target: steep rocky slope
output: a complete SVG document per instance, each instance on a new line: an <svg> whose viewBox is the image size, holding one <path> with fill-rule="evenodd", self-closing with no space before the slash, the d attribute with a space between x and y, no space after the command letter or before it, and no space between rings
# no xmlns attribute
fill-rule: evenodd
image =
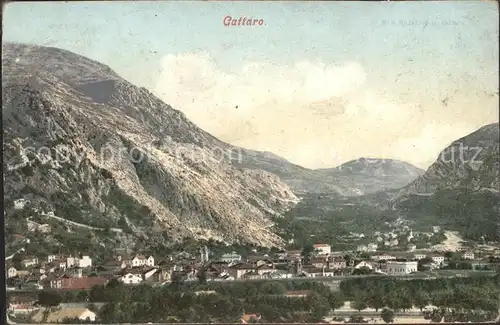
<svg viewBox="0 0 500 325"><path fill-rule="evenodd" d="M390 200L390 205L394 211L398 211L404 216L422 223L439 224L449 229L458 230L469 239L500 240L500 185L499 124L491 124L482 127L476 131L454 142L442 151L436 160L423 175L419 177L412 183L396 192Z"/></svg>
<svg viewBox="0 0 500 325"><path fill-rule="evenodd" d="M467 187L476 191L489 191L498 192L500 188L499 172L500 168L499 153L499 125L495 123L484 126L472 133L457 140L452 143L439 154L436 160L428 169L425 173L416 179L410 184L402 188L397 195L398 197L413 193L414 194L431 194L440 189L447 189Z"/></svg>
<svg viewBox="0 0 500 325"><path fill-rule="evenodd" d="M108 67L92 60L61 49L17 44L3 44L2 106L4 133L4 187L7 217L6 222L18 222L13 202L22 198L29 200L29 213L53 212L56 216L88 225L108 228L124 226L146 233L154 228L167 232L170 239L176 241L186 238L210 238L233 242L243 242L266 246L279 245L282 240L269 230L271 216L279 215L291 207L297 200L291 190L274 175L261 170L240 168L233 165L231 157L238 156L240 150L216 139L186 119L184 115L158 99L146 89L134 86L119 76Z"/></svg>

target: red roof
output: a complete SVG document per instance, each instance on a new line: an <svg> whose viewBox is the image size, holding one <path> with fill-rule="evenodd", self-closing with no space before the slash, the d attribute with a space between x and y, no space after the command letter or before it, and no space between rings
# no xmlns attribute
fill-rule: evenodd
<svg viewBox="0 0 500 325"><path fill-rule="evenodd" d="M327 244L316 244L312 246L316 248L317 247L329 247L329 245Z"/></svg>
<svg viewBox="0 0 500 325"><path fill-rule="evenodd" d="M65 278L61 279L61 287L64 289L69 289L74 290L81 289L79 290L86 289L91 289L93 286L106 284L108 280L102 277L83 277L79 278L73 277L70 278Z"/></svg>

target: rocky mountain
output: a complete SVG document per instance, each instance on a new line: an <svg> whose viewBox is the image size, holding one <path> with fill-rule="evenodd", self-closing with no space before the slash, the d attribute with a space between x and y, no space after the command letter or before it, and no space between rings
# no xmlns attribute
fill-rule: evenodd
<svg viewBox="0 0 500 325"><path fill-rule="evenodd" d="M164 103L146 89L134 86L103 64L73 53L56 48L17 44L3 44L2 105L4 135L4 183L6 222L8 226L24 224L19 218L48 218L50 212L56 217L78 225L108 229L130 229L117 242L135 241L134 236L151 237L153 230L168 237L168 241L177 242L185 238L212 239L236 243L250 243L264 246L281 245L281 239L270 230L272 216L278 216L294 205L297 200L291 189L275 175L259 169L246 169L232 164L232 157L241 156L241 149L220 141L190 122L181 112ZM27 204L21 209L13 202L22 202Z"/></svg>
<svg viewBox="0 0 500 325"><path fill-rule="evenodd" d="M342 195L347 195L351 193L350 189L344 186L334 178L327 177L324 173L314 170L309 169L293 164L285 159L268 152L262 152L250 150L242 150L242 158L240 162L234 161L235 164L245 168L265 170L279 176L281 180L291 187L294 192L299 193L307 192L318 193L336 193Z"/></svg>
<svg viewBox="0 0 500 325"><path fill-rule="evenodd" d="M362 158L347 162L335 168L317 170L328 177L335 179L346 188L359 195L368 194L393 189L397 189L410 183L425 172L424 171L408 163L392 159Z"/></svg>
<svg viewBox="0 0 500 325"><path fill-rule="evenodd" d="M355 196L387 190L400 188L408 184L421 175L424 171L410 164L400 161L389 159L361 158L343 164L334 168L312 170L294 164L271 153L243 150L242 154L244 158L240 166L247 168L255 168L262 169L277 175L297 193L334 193L346 196Z"/></svg>
<svg viewBox="0 0 500 325"><path fill-rule="evenodd" d="M453 142L439 154L436 160L425 173L412 182L395 193L390 200L390 205L392 209L411 219L421 222L428 222L441 225L449 229L459 230L469 239L500 240L500 220L498 216L500 212L500 183L499 124L491 124L482 127L474 132Z"/></svg>
<svg viewBox="0 0 500 325"><path fill-rule="evenodd" d="M484 126L474 132L459 139L453 142L439 154L434 163L430 166L426 172L404 187L397 193L396 197L401 197L410 194L416 194L429 195L440 189L468 188L474 191L490 191L498 193L500 189L499 170L500 172L499 149L499 125L495 123Z"/></svg>

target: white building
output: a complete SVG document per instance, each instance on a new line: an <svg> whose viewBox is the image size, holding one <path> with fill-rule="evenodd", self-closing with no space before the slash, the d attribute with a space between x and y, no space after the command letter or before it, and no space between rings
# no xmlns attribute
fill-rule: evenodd
<svg viewBox="0 0 500 325"><path fill-rule="evenodd" d="M355 268L355 269L359 269L363 267L369 268L370 270L373 269L373 266L369 263L365 261L362 261L356 265Z"/></svg>
<svg viewBox="0 0 500 325"><path fill-rule="evenodd" d="M78 265L78 258L76 258L71 256L66 259L66 264L67 268L70 268L75 266Z"/></svg>
<svg viewBox="0 0 500 325"><path fill-rule="evenodd" d="M364 252L368 251L368 247L364 245L358 245L356 249L356 251L360 252Z"/></svg>
<svg viewBox="0 0 500 325"><path fill-rule="evenodd" d="M143 274L144 279L148 279L158 271L157 267L147 271Z"/></svg>
<svg viewBox="0 0 500 325"><path fill-rule="evenodd" d="M433 261L433 263L439 265L444 262L445 259L444 256L440 255L433 255L435 256L431 256L431 258Z"/></svg>
<svg viewBox="0 0 500 325"><path fill-rule="evenodd" d="M16 276L17 276L17 269L13 268L15 267L12 267L8 268L7 272L8 278L12 278Z"/></svg>
<svg viewBox="0 0 500 325"><path fill-rule="evenodd" d="M50 263L56 260L57 258L57 256L55 255L48 255L47 258L47 262Z"/></svg>
<svg viewBox="0 0 500 325"><path fill-rule="evenodd" d="M369 243L367 246L368 251L371 252L375 252L377 250L378 246L378 244L374 243Z"/></svg>
<svg viewBox="0 0 500 325"><path fill-rule="evenodd" d="M146 265L150 267L154 267L155 265L155 260L153 256L149 256L146 261Z"/></svg>
<svg viewBox="0 0 500 325"><path fill-rule="evenodd" d="M397 258L394 256L386 253L382 253L380 254L374 255L371 257L373 260L380 261L384 260L388 261L389 260L394 260Z"/></svg>
<svg viewBox="0 0 500 325"><path fill-rule="evenodd" d="M14 209L17 210L22 210L25 206L25 205L30 203L30 201L23 198L22 198L14 201Z"/></svg>
<svg viewBox="0 0 500 325"><path fill-rule="evenodd" d="M421 253L418 253L414 254L414 259L419 260L425 259L428 256L425 254Z"/></svg>
<svg viewBox="0 0 500 325"><path fill-rule="evenodd" d="M469 259L473 260L475 257L474 253L470 251L466 252L465 251L462 255L462 258L465 259Z"/></svg>
<svg viewBox="0 0 500 325"><path fill-rule="evenodd" d="M88 268L92 266L92 259L88 256L82 256L82 258L80 259L78 259L78 267L81 268Z"/></svg>
<svg viewBox="0 0 500 325"><path fill-rule="evenodd" d="M119 278L119 281L123 282L125 284L137 284L143 281L143 277L141 275L132 273L128 273Z"/></svg>
<svg viewBox="0 0 500 325"><path fill-rule="evenodd" d="M330 255L331 253L331 246L327 244L316 244L314 245L313 246L314 250L316 251L318 255Z"/></svg>
<svg viewBox="0 0 500 325"><path fill-rule="evenodd" d="M418 262L414 261L387 261L386 263L385 270L387 274L392 275L404 275L409 274L413 272L417 272L418 268Z"/></svg>
<svg viewBox="0 0 500 325"><path fill-rule="evenodd" d="M240 262L242 259L241 255L240 255L233 251L232 253L223 254L221 257L221 261L224 262L231 263L236 262Z"/></svg>
<svg viewBox="0 0 500 325"><path fill-rule="evenodd" d="M26 267L30 267L39 264L39 261L37 257L31 257L22 260L22 264Z"/></svg>

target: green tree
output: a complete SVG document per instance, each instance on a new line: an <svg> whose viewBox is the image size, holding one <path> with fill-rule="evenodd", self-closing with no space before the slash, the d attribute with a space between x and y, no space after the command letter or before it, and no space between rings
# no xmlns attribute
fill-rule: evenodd
<svg viewBox="0 0 500 325"><path fill-rule="evenodd" d="M388 308L384 308L381 312L381 317L385 323L391 323L394 321L394 317L395 315L394 311Z"/></svg>
<svg viewBox="0 0 500 325"><path fill-rule="evenodd" d="M356 310L360 311L366 309L368 306L366 299L362 294L358 293L354 298L354 299L351 303L351 307Z"/></svg>
<svg viewBox="0 0 500 325"><path fill-rule="evenodd" d="M334 311L339 308L341 308L344 304L344 299L343 295L339 292L333 292L335 293L331 293L328 297L329 304L331 309Z"/></svg>
<svg viewBox="0 0 500 325"><path fill-rule="evenodd" d="M430 299L430 298L428 293L420 290L415 294L413 296L415 306L419 308L421 312L428 304Z"/></svg>
<svg viewBox="0 0 500 325"><path fill-rule="evenodd" d="M59 292L55 291L51 291L45 290L41 292L40 292L38 296L38 303L43 306L46 307L53 307L57 306L61 303L63 299L62 295Z"/></svg>
<svg viewBox="0 0 500 325"><path fill-rule="evenodd" d="M202 267L198 272L196 276L200 284L206 284L207 282L207 276L206 271L204 267Z"/></svg>

